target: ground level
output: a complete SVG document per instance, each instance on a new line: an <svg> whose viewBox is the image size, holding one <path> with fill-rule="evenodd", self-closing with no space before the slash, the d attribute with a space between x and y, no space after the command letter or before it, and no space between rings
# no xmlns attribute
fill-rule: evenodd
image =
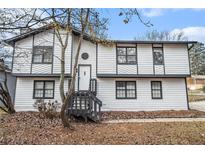
<svg viewBox="0 0 205 154"><path fill-rule="evenodd" d="M193 102L189 103L190 108L195 110L204 111L205 113L205 100L203 101Z"/></svg>
<svg viewBox="0 0 205 154"><path fill-rule="evenodd" d="M60 119L53 119L53 120L42 118L44 117L39 116L39 113L33 112L20 112L13 115L6 115L0 119L0 144L205 144L205 122L184 122L142 123L133 123L111 124L107 124L103 123L99 124L91 123L73 122L72 125L75 130L66 129L62 127Z"/></svg>

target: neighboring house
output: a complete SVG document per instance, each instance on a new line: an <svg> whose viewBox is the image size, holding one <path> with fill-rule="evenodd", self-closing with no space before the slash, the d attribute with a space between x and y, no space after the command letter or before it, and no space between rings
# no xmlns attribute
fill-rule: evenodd
<svg viewBox="0 0 205 154"><path fill-rule="evenodd" d="M192 76L188 78L187 79L187 87L190 89L188 90L192 90L203 89L201 88L205 87L205 75L196 75Z"/></svg>
<svg viewBox="0 0 205 154"><path fill-rule="evenodd" d="M97 98L102 101L102 110L107 111L140 111L163 110L188 110L188 104L186 82L186 77L190 76L190 69L188 51L188 44L193 44L197 42L177 41L131 41L113 40L114 46L106 46L102 44L91 41L89 37L85 35L80 54L78 69L78 76L75 87L76 91L89 90L90 79L96 79L96 86ZM12 74L17 77L15 100L15 107L17 111L21 111L34 110L33 105L36 99L55 100L60 101L59 87L60 71L61 71L59 58L61 50L59 41L55 36L52 29L38 29L12 38L5 41L14 47L14 56L12 70ZM65 91L67 91L74 63L74 58L76 53L79 36L78 32L74 30L70 35L68 41L68 45L65 56L65 71L66 75L65 86ZM41 51L45 51L43 54Z"/></svg>
<svg viewBox="0 0 205 154"><path fill-rule="evenodd" d="M10 96L11 94L12 101L14 101L15 93L16 81L16 77L11 74L11 72L7 72L7 85L9 90ZM0 82L3 82L5 80L5 76L4 72L0 71ZM4 106L1 101L0 99L0 106L4 107L2 106Z"/></svg>

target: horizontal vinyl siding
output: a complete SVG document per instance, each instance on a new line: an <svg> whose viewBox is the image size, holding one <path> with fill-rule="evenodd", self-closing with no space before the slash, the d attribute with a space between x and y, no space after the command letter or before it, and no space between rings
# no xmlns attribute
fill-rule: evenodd
<svg viewBox="0 0 205 154"><path fill-rule="evenodd" d="M105 46L101 44L98 44L98 73L101 74L115 74L116 72L116 49L115 45L114 45L110 47Z"/></svg>
<svg viewBox="0 0 205 154"><path fill-rule="evenodd" d="M89 41L83 40L82 43L80 52L79 57L78 64L81 65L91 65L91 78L96 78L96 44ZM73 37L74 39L74 47L73 47L74 49L72 57L73 55L73 61L72 66L74 66L74 61L76 54L77 50L78 42L79 37L75 36ZM88 53L89 56L88 59L85 60L81 58L82 53ZM76 91L78 87L78 79L76 79ZM78 77L78 72L77 75Z"/></svg>
<svg viewBox="0 0 205 154"><path fill-rule="evenodd" d="M130 79L123 78L121 79L98 79L98 97L103 103L102 110L124 111L142 111L163 110L178 110L187 109L186 91L184 78L178 78L174 79L168 78L158 78L160 79L152 78L140 78ZM135 99L116 99L115 90L115 81L124 81L122 80L129 81L136 81L137 89L137 98ZM163 99L152 99L151 96L151 81L162 81L162 85Z"/></svg>
<svg viewBox="0 0 205 154"><path fill-rule="evenodd" d="M53 73L55 74L60 73L61 69L61 60L60 62L61 56L61 46L58 38L57 37L56 35L55 37L54 51L53 64ZM72 44L72 35L70 34L68 39L68 43L65 54L65 73L66 73L70 74L71 72L71 60ZM65 39L66 38L62 36L66 34L65 33L64 31L61 31L62 39L63 37L63 43Z"/></svg>
<svg viewBox="0 0 205 154"><path fill-rule="evenodd" d="M118 67L118 74L137 74L137 65L118 65L117 69Z"/></svg>
<svg viewBox="0 0 205 154"><path fill-rule="evenodd" d="M53 30L48 30L43 32L42 32L38 34L34 35L34 46L53 46L53 34L54 34Z"/></svg>
<svg viewBox="0 0 205 154"><path fill-rule="evenodd" d="M178 45L176 45L164 44L164 56L165 68L166 74L188 74L190 73L189 68L189 64L188 53L186 44Z"/></svg>
<svg viewBox="0 0 205 154"><path fill-rule="evenodd" d="M138 70L139 68L138 73L141 74L153 74L153 61L152 46L151 44L139 44L137 45L138 61Z"/></svg>
<svg viewBox="0 0 205 154"><path fill-rule="evenodd" d="M49 100L58 100L56 101L61 102L59 90L59 79L57 78L23 78L19 78L18 76L17 81L16 87L15 102L15 107L16 111L28 111L35 110L33 106L35 99L33 99L33 90L34 80L55 80L55 88L54 99L46 99ZM68 81L66 78L65 83L65 91L67 91L68 87Z"/></svg>
<svg viewBox="0 0 205 154"><path fill-rule="evenodd" d="M13 66L12 73L30 73L31 64L32 58L32 50L33 40L33 36L31 36L16 42L15 45L15 51L13 61Z"/></svg>
<svg viewBox="0 0 205 154"><path fill-rule="evenodd" d="M156 65L154 66L155 72L155 74L158 74L156 75L160 74L164 74L164 65Z"/></svg>
<svg viewBox="0 0 205 154"><path fill-rule="evenodd" d="M32 74L51 74L52 66L52 64L32 64Z"/></svg>

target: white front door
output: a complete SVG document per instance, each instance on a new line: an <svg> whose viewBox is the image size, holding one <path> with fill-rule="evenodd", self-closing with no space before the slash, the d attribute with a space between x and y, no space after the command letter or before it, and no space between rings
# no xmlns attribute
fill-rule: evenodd
<svg viewBox="0 0 205 154"><path fill-rule="evenodd" d="M91 76L91 66L87 65L80 65L79 68L79 81L78 79L79 83L78 83L79 85L79 90L89 90L89 84Z"/></svg>

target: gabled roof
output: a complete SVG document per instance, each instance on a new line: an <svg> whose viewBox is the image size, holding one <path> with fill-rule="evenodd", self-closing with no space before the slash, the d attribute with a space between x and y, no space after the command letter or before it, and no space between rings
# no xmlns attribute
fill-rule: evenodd
<svg viewBox="0 0 205 154"><path fill-rule="evenodd" d="M149 44L156 43L173 44L194 44L198 42L196 41L155 41L139 40L108 40L113 42L116 43L120 43L124 44L122 43L139 44ZM5 40L3 41L6 43L13 46L16 41L23 39L32 35L37 34L46 30L52 29L52 26L50 25L46 25L48 26L44 26L27 32L16 36ZM80 31L78 29L74 28L72 28L72 30L73 34L78 35L80 35ZM84 39L92 41L92 40L91 36L87 35L89 34L84 34Z"/></svg>

